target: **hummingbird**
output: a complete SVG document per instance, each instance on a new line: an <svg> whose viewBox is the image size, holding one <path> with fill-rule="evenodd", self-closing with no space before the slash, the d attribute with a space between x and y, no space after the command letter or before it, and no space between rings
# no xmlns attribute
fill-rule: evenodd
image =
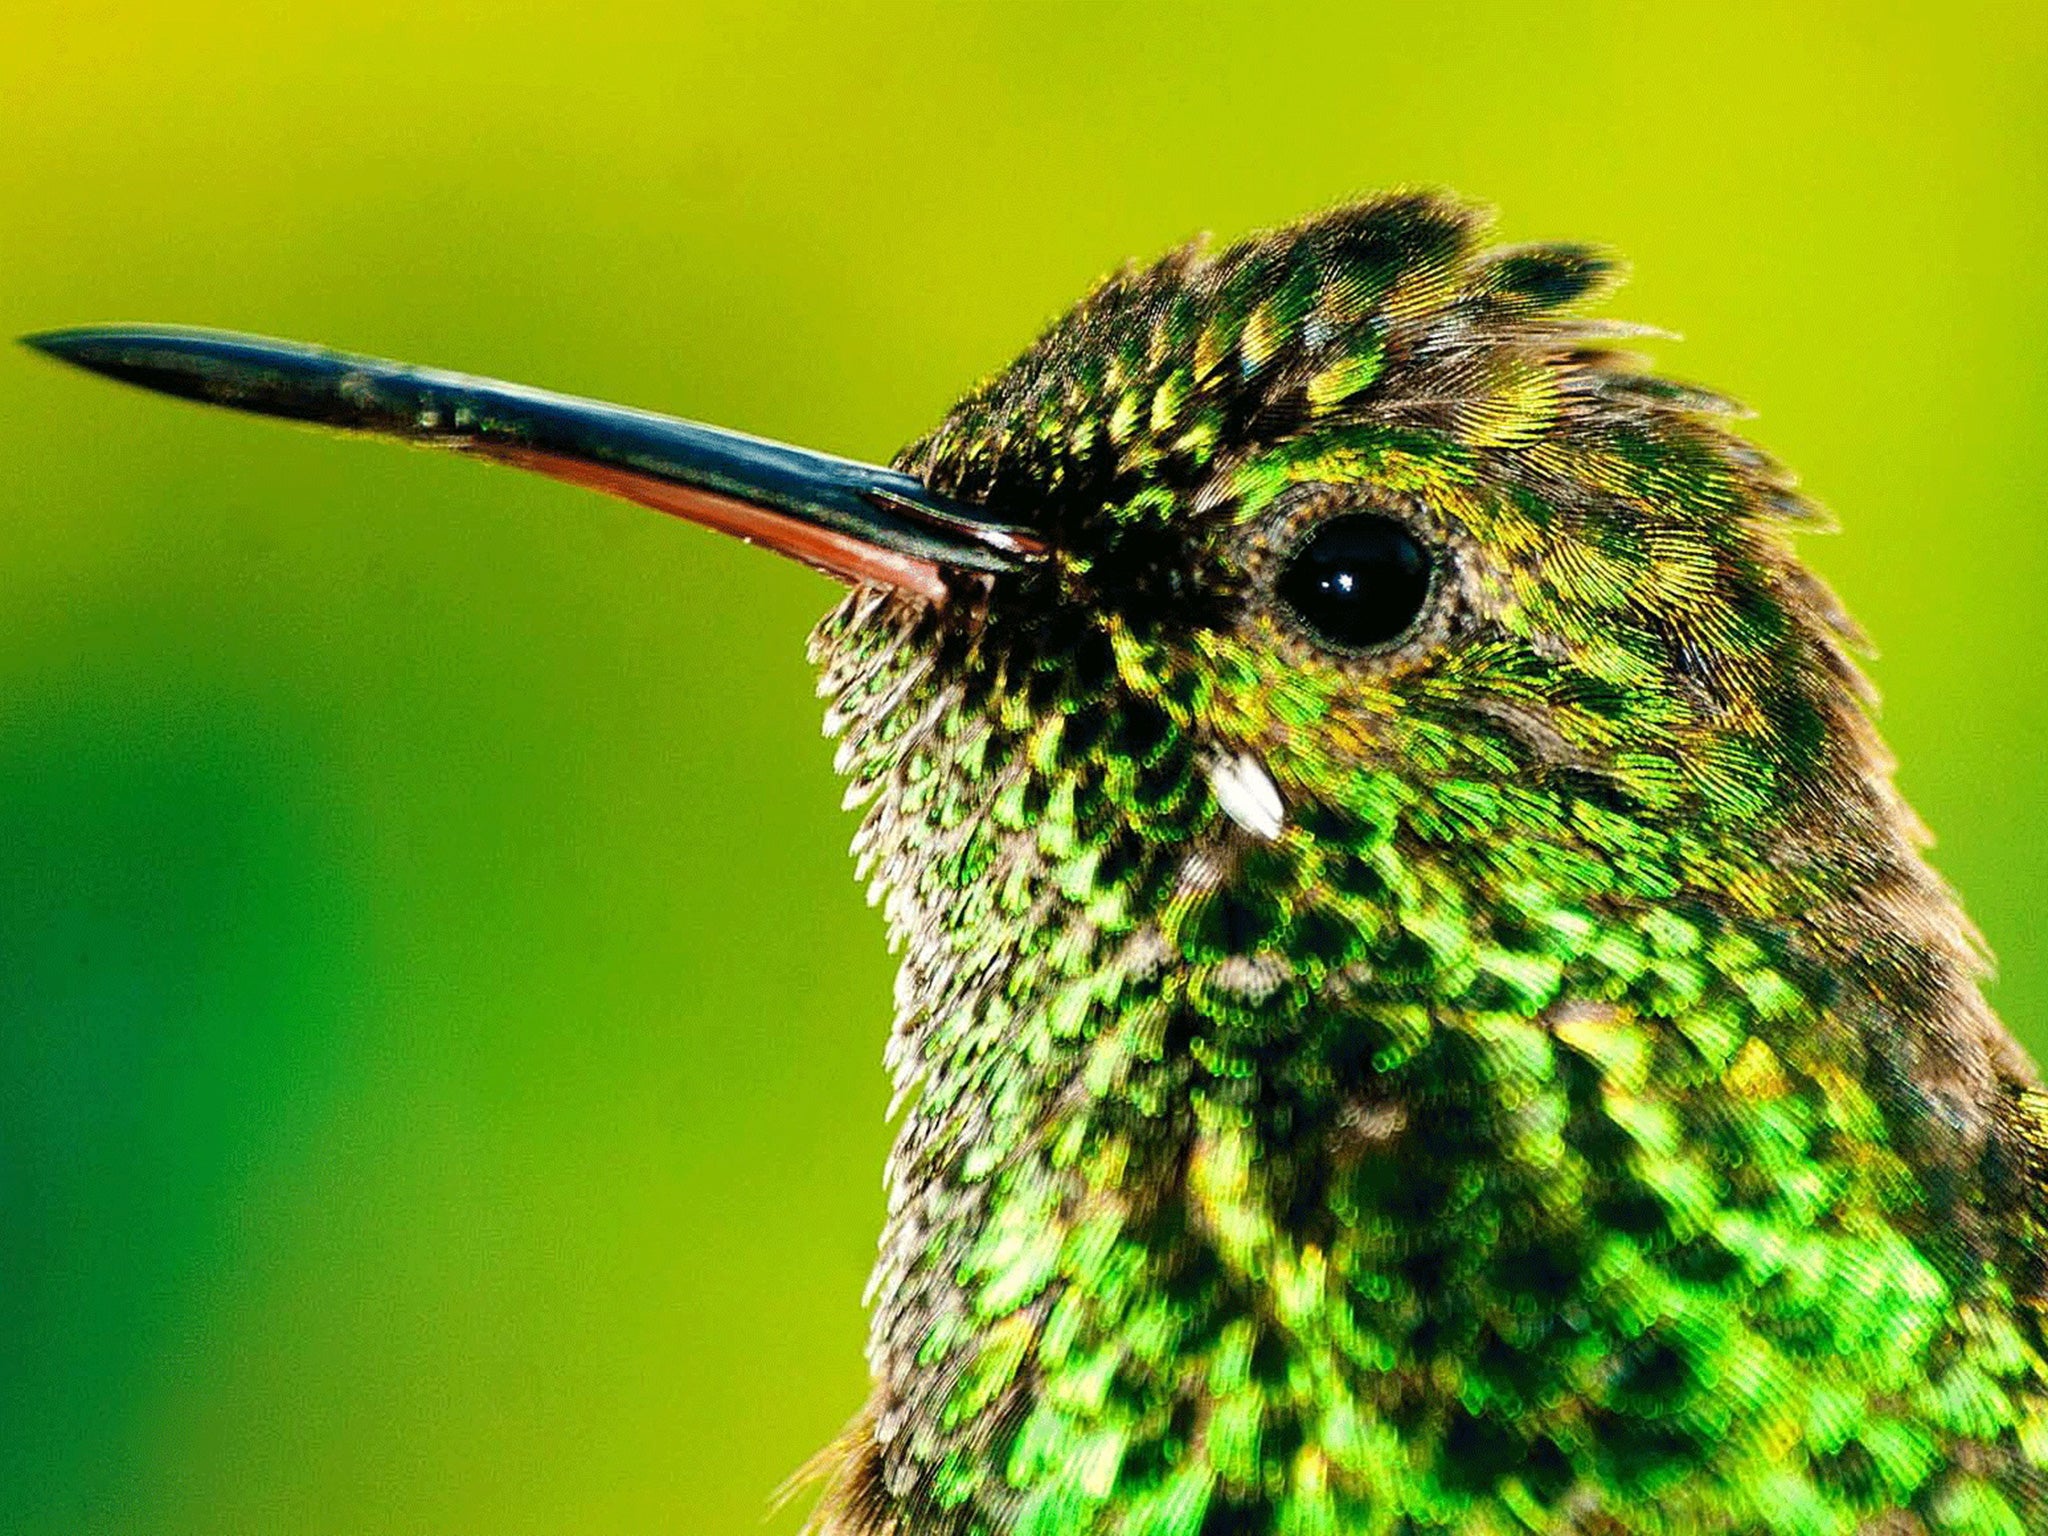
<svg viewBox="0 0 2048 1536"><path fill-rule="evenodd" d="M621 496L794 556L849 587L810 642L858 829L852 849L902 958L886 1055L901 1115L870 1302L872 1398L819 1465L818 1536L2020 1536L2048 1530L2048 1095L1979 990L1988 960L1892 782L1851 620L1793 547L1823 517L1787 471L1736 433L1730 401L1650 371L1630 326L1591 314L1622 272L1599 247L1492 244L1487 212L1443 192L1400 190L1221 246L1200 241L1111 275L885 468L534 389L228 333L139 325L48 332L28 344L98 374L201 401L467 453Z"/></svg>

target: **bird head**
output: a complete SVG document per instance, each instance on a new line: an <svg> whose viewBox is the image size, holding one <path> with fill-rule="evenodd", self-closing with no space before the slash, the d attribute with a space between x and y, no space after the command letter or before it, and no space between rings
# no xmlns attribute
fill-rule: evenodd
<svg viewBox="0 0 2048 1536"><path fill-rule="evenodd" d="M1198 243L1112 276L885 469L623 408L285 343L161 327L96 327L29 338L50 354L116 378L209 402L468 452L625 496L792 554L854 587L813 638L851 796L871 807L856 845L918 967L1012 935L990 912L1107 941L1142 932L1144 950L1319 981L1350 966L1398 978L1382 940L1404 930L1456 975L1533 924L1576 925L1592 907L1692 907L1832 932L1820 917L1890 888L1898 906L1935 905L1865 714L1849 621L1789 547L1792 530L1817 518L1782 469L1730 431L1726 401L1654 376L1619 342L1641 331L1584 313L1618 278L1615 261L1580 245L1489 247L1483 212L1439 194L1399 192L1212 250Z"/></svg>
<svg viewBox="0 0 2048 1536"><path fill-rule="evenodd" d="M957 830L903 831L928 814L967 825L1009 791L1066 888L1101 897L1102 870L1153 866L1152 885L1126 894L1178 927L1249 858L1262 915L1257 942L1296 959L1347 956L1396 898L1358 866L1403 843L1469 906L1550 900L1696 903L1772 918L1845 897L1851 864L1889 861L1898 814L1867 719L1849 620L1790 549L1793 531L1821 520L1781 468L1732 432L1724 399L1658 378L1618 342L1640 330L1583 313L1619 276L1613 259L1580 246L1487 247L1482 213L1439 195L1397 193L1212 251L1196 245L1112 276L896 461L928 489L1017 531L1033 555L933 603L918 595L854 595L816 642L857 789L884 803L866 841L891 883L962 841ZM906 930L933 920L929 898L897 909Z"/></svg>

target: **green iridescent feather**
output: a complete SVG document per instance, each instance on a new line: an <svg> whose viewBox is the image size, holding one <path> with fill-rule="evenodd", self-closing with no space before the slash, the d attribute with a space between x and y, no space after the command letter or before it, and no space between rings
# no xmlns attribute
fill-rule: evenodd
<svg viewBox="0 0 2048 1536"><path fill-rule="evenodd" d="M816 1524L832 1536L1185 1536L1531 1532L2007 1536L2048 1529L2048 1379L2040 1331L2043 1113L2032 1070L1980 999L1975 938L1920 854L1849 656L1854 631L1788 542L1814 515L1782 470L1731 433L1723 401L1650 376L1583 307L1615 280L1605 255L1574 247L1486 249L1478 213L1437 195L1397 194L1110 279L900 460L936 488L1042 532L1052 557L945 606L865 588L823 624L814 642L852 800L867 807L855 849L904 955L890 1061L909 1107L890 1169L891 1209L874 1291L874 1399L843 1445ZM1395 515L1443 553L1428 617L1394 652L1359 657L1317 643L1274 594L1275 568L1309 527L1361 507ZM1232 811L1229 776L1278 792L1278 830Z"/></svg>

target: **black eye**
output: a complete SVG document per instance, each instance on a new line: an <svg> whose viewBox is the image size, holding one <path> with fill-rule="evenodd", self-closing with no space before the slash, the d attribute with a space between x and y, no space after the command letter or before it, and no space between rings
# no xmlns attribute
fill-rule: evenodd
<svg viewBox="0 0 2048 1536"><path fill-rule="evenodd" d="M1383 648L1407 635L1428 603L1434 576L1432 553L1398 520L1373 513L1353 513L1335 517L1318 527L1287 555L1274 590L1316 638L1335 649L1361 651Z"/></svg>

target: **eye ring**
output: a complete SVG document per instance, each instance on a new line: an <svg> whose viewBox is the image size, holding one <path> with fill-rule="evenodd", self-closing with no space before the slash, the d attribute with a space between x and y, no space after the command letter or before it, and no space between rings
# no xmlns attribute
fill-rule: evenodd
<svg viewBox="0 0 2048 1536"><path fill-rule="evenodd" d="M1422 537L1407 519L1373 507L1350 507L1309 523L1278 553L1270 583L1273 600L1305 637L1328 652L1355 657L1381 656L1402 649L1425 629L1443 584L1444 550Z"/></svg>

